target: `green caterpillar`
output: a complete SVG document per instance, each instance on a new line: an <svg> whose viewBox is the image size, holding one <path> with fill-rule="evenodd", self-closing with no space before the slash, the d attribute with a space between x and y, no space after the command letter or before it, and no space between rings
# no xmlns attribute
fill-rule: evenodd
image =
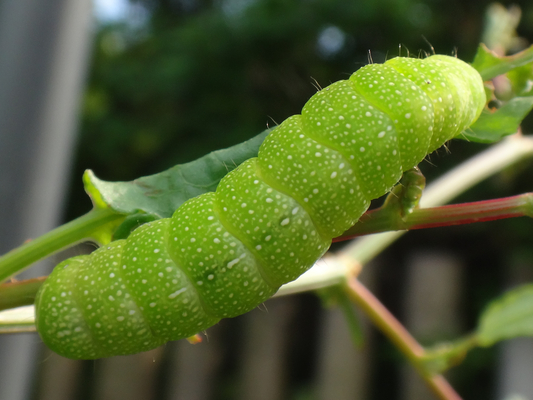
<svg viewBox="0 0 533 400"><path fill-rule="evenodd" d="M145 224L134 231L127 240L119 240L97 250L90 255L71 258L58 265L39 291L36 301L36 324L43 341L58 354L75 359L90 359L135 353L155 348L168 341L188 337L213 325L222 318L238 316L252 309L275 293L281 285L295 279L313 265L328 249L332 240L354 224L368 207L371 200L388 192L406 170L416 166L425 156L465 130L477 119L486 101L481 77L473 68L456 58L436 55L425 59L395 58L383 64L371 64L360 69L347 80L337 82L316 93L303 108L302 114L288 118L265 139L256 158L250 159L222 179L216 191L191 199L178 208L172 217Z"/></svg>

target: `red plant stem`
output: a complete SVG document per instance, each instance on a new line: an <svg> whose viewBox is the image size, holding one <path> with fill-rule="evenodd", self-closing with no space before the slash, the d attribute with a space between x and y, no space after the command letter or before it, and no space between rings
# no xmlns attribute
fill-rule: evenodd
<svg viewBox="0 0 533 400"><path fill-rule="evenodd" d="M417 370L429 387L436 395L440 400L461 400L461 398L442 375L430 375L423 367L421 360L425 353L424 349L405 328L371 292L353 276L348 278L346 285L348 295L362 310L372 321L396 346L406 357Z"/></svg>
<svg viewBox="0 0 533 400"><path fill-rule="evenodd" d="M357 223L342 236L334 239L334 241L343 241L358 236L394 230L409 230L458 225L524 216L533 216L533 192L520 195L498 199L458 204L415 210L410 214L402 218L398 213L385 207L370 211L364 214Z"/></svg>
<svg viewBox="0 0 533 400"><path fill-rule="evenodd" d="M28 305L33 304L37 291L47 277L40 277L21 281L17 281L6 283L0 285L0 310L8 309Z"/></svg>

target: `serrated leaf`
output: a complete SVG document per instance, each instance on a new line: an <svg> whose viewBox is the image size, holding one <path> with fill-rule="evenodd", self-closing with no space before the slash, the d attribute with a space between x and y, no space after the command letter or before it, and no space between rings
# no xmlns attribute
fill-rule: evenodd
<svg viewBox="0 0 533 400"><path fill-rule="evenodd" d="M478 120L466 131L458 138L474 142L487 143L492 143L498 141L505 136L516 133L520 124L533 107L533 97L516 97L506 103L500 108L493 112L484 109Z"/></svg>
<svg viewBox="0 0 533 400"><path fill-rule="evenodd" d="M492 302L481 316L477 334L478 343L482 346L490 346L499 341L521 336L533 336L533 284L528 284L508 292L498 299Z"/></svg>
<svg viewBox="0 0 533 400"><path fill-rule="evenodd" d="M495 78L495 77L506 73L516 68L527 64L533 62L533 46L514 55L501 57L487 48L484 44L480 44L472 65L480 74L485 81Z"/></svg>
<svg viewBox="0 0 533 400"><path fill-rule="evenodd" d="M227 173L235 168L244 161L257 155L259 147L270 130L267 130L251 139L227 149L216 151L189 163L177 165L165 171L128 182L109 182L98 179L91 170L87 170L83 177L85 188L96 207L105 208L110 208L119 213L129 215L140 213L150 214L156 218L163 218L170 217L177 208L185 201L204 193L215 190L219 182Z"/></svg>

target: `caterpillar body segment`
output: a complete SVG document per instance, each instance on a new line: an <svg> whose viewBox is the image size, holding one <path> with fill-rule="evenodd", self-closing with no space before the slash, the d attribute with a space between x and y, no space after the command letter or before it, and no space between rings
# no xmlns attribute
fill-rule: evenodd
<svg viewBox="0 0 533 400"><path fill-rule="evenodd" d="M36 324L43 341L56 352L69 358L90 359L135 353L157 347L166 342L190 336L211 326L223 318L239 315L252 309L275 293L281 285L297 278L327 251L332 240L354 224L369 206L371 200L388 192L406 170L416 166L427 154L467 129L478 117L486 102L482 79L473 68L453 57L432 56L425 59L395 58L383 64L374 64L361 68L347 80L334 83L317 93L306 103L301 114L288 118L265 139L256 158L248 160L222 179L216 191L191 199L178 208L172 217L145 224L133 232L128 239L116 241L87 256L74 257L58 265L42 287L36 299Z"/></svg>

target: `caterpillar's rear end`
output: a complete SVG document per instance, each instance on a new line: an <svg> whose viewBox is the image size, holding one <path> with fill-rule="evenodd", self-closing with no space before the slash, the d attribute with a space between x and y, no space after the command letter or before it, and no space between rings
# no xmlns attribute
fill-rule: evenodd
<svg viewBox="0 0 533 400"><path fill-rule="evenodd" d="M309 268L328 249L332 239L351 227L367 209L371 200L388 192L406 170L416 166L426 155L466 129L476 120L485 104L482 79L475 70L455 57L433 56L425 59L394 58L383 64L373 64L362 68L345 81L334 83L314 95L305 106L302 113L286 120L265 139L258 156L245 162L221 181L216 191L190 200L177 209L172 217L141 226L127 240L114 242L88 256L76 257L59 264L43 286L36 300L36 316L38 331L45 342L56 352L70 358L90 359L138 352L157 347L167 341L187 337L214 324L221 318L239 315L252 309L275 293L280 285L295 279Z"/></svg>

